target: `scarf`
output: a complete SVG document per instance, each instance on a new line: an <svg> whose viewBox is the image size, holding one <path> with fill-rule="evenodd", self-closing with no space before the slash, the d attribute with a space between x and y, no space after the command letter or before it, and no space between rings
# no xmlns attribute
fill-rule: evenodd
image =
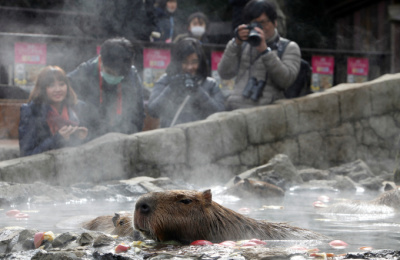
<svg viewBox="0 0 400 260"><path fill-rule="evenodd" d="M51 132L54 136L63 126L67 126L70 125L75 126L79 125L79 121L78 118L72 108L69 112L67 106L63 106L61 114L60 115L58 111L54 106L50 105L50 108L47 115L46 120L49 126Z"/></svg>

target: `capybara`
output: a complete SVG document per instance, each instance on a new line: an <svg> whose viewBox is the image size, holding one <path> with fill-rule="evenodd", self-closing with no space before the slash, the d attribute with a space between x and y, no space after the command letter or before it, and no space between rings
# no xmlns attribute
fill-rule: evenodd
<svg viewBox="0 0 400 260"><path fill-rule="evenodd" d="M289 225L286 223L276 223L253 219L249 217L242 215L213 201L210 189L203 192L191 190L170 190L172 191L154 192L148 193L141 196L136 203L134 214L134 227L146 237L159 242L163 242L173 240L185 244L191 243L196 240L207 240L213 242L220 242L228 240L239 240L256 238L266 240L309 239L328 239L323 235L319 234L312 231Z"/></svg>
<svg viewBox="0 0 400 260"><path fill-rule="evenodd" d="M225 190L224 194L230 194L246 199L257 198L257 200L263 200L274 201L284 199L285 191L281 188L275 185L262 181L246 178L243 179L238 176L236 176L234 180L234 185Z"/></svg>
<svg viewBox="0 0 400 260"><path fill-rule="evenodd" d="M394 214L396 211L400 211L400 193L399 189L394 189L387 191L383 192L380 196L375 199L368 201L351 200L332 204L325 208L322 208L318 210L321 213L360 214Z"/></svg>
<svg viewBox="0 0 400 260"><path fill-rule="evenodd" d="M132 214L125 214L121 215L117 213L113 216L100 216L87 222L82 225L82 227L88 230L99 231L114 235L122 236L134 236L134 231L132 225Z"/></svg>

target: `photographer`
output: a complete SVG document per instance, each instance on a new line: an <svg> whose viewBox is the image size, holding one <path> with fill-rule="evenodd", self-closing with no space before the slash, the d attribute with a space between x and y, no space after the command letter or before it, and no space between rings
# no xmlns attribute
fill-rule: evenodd
<svg viewBox="0 0 400 260"><path fill-rule="evenodd" d="M216 112L224 111L224 97L215 80L207 76L208 74L208 68L205 56L201 44L197 39L191 38L186 38L173 45L171 52L171 62L167 68L166 72L156 83L151 93L148 105L148 112L153 117L160 118L160 127L169 127L177 124L201 120Z"/></svg>
<svg viewBox="0 0 400 260"><path fill-rule="evenodd" d="M218 66L218 70L219 74L222 79L230 79L236 76L234 89L232 94L228 97L226 105L228 110L258 106L270 104L276 100L284 98L284 91L288 87L295 81L300 68L301 55L299 46L292 40L285 48L280 59L278 55L278 49L283 48L281 42L281 38L277 30L277 14L275 5L267 0L252 0L244 7L244 20L247 24L239 25L235 31L235 36L227 45L222 58Z"/></svg>

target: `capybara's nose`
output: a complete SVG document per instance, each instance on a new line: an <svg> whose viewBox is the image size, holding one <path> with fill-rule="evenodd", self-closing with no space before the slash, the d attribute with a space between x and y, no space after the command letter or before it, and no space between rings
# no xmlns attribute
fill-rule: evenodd
<svg viewBox="0 0 400 260"><path fill-rule="evenodd" d="M136 210L140 210L138 211L143 214L147 214L149 213L151 208L150 209L150 205L145 202L141 202L143 203L138 203L138 205L136 205Z"/></svg>
<svg viewBox="0 0 400 260"><path fill-rule="evenodd" d="M141 214L150 214L155 205L153 204L155 204L154 200L149 197L145 195L143 197L138 200L135 206L135 211L140 213Z"/></svg>

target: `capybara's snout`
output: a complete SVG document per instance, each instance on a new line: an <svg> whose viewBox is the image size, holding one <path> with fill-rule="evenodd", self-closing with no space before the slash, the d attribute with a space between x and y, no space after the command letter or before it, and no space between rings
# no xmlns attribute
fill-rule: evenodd
<svg viewBox="0 0 400 260"><path fill-rule="evenodd" d="M152 199L146 196L141 198L137 201L137 202L135 206L135 212L143 215L147 215L154 211L155 205L155 201Z"/></svg>

